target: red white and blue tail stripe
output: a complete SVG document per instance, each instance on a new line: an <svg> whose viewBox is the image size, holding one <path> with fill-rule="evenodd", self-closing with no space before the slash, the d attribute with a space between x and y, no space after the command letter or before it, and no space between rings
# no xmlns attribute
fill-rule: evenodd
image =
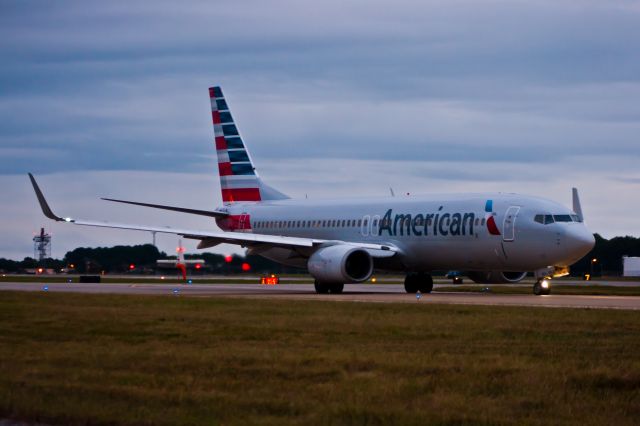
<svg viewBox="0 0 640 426"><path fill-rule="evenodd" d="M289 198L287 196L263 183L257 174L249 153L240 135L220 87L216 86L209 89L218 163L223 202L227 203L281 199Z"/></svg>

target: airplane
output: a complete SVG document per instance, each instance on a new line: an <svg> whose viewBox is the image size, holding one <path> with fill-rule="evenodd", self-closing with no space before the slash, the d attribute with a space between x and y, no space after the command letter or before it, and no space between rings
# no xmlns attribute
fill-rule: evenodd
<svg viewBox="0 0 640 426"><path fill-rule="evenodd" d="M594 235L586 228L577 189L573 188L573 205L571 210L553 201L537 197L499 192L414 195L399 197L328 199L293 199L264 182L259 175L244 140L241 136L220 87L209 88L214 135L223 204L212 211L143 202L102 198L107 201L211 217L222 231L207 231L83 220L57 216L50 208L33 175L29 176L44 216L53 220L79 225L168 233L199 241L198 249L210 248L222 243L235 244L247 248L249 254L256 254L286 265L307 268L315 280L315 292L322 294L343 292L344 284L366 282L376 270L405 273L404 289L408 293L430 293L433 288L432 270L460 270L476 283L516 283L532 272L534 276L533 294L550 294L550 279L568 274L570 266L589 252L595 244Z"/></svg>

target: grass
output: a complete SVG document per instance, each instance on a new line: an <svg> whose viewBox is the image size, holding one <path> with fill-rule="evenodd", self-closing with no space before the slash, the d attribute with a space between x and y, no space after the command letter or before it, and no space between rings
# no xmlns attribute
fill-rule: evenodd
<svg viewBox="0 0 640 426"><path fill-rule="evenodd" d="M141 296L0 292L0 418L53 424L357 424L576 424L637 424L640 414L640 317L632 311L348 303Z"/></svg>

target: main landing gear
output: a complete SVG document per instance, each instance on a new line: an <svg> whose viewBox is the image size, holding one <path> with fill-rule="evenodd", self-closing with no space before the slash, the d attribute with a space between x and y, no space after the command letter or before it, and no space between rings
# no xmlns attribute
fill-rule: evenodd
<svg viewBox="0 0 640 426"><path fill-rule="evenodd" d="M542 279L538 279L534 285L533 288L533 294L538 296L541 295L549 295L551 291L551 286L550 279L544 278Z"/></svg>
<svg viewBox="0 0 640 426"><path fill-rule="evenodd" d="M433 280L430 274L424 273L410 273L406 276L404 284L406 293L416 293L419 291L422 293L431 293L433 286Z"/></svg>
<svg viewBox="0 0 640 426"><path fill-rule="evenodd" d="M332 283L323 283L316 280L314 283L315 291L319 294L329 294L327 293L335 294L339 294L343 292L344 287L343 283L336 284Z"/></svg>

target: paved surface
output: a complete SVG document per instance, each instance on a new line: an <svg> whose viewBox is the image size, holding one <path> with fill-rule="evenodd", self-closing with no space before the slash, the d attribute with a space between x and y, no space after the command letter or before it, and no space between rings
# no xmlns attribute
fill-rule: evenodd
<svg viewBox="0 0 640 426"><path fill-rule="evenodd" d="M547 296L482 294L452 293L441 293L425 294L419 299L414 295L406 294L402 285L386 285L356 284L346 285L344 294L337 295L316 295L311 284L293 284L270 286L255 284L195 284L189 285L167 284L127 284L29 283L5 282L0 284L0 290L68 292L103 294L126 294L175 295L209 297L224 296L310 300L391 303L419 303L425 305L437 303L456 304L514 306L555 307L640 310L640 297L622 296L551 295Z"/></svg>

